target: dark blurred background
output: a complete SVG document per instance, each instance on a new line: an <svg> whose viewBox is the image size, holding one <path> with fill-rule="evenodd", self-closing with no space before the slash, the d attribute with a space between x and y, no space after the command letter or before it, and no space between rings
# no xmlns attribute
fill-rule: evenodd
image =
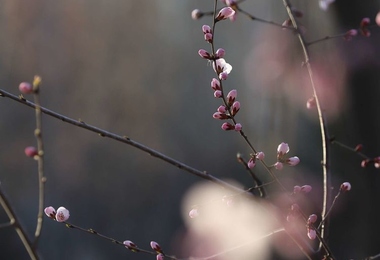
<svg viewBox="0 0 380 260"><path fill-rule="evenodd" d="M249 149L237 133L220 130L221 122L213 119L212 115L220 104L213 96L210 86L213 70L197 54L198 48L210 49L202 36L201 25L210 23L210 16L194 22L189 15L193 9L212 10L213 1L193 1L69 0L65 1L41 0L0 0L0 87L18 95L18 83L32 80L34 75L41 75L43 82L41 92L42 105L54 111L136 140L180 161L221 178L235 179L248 188L252 181L235 159L238 151L248 157ZM147 249L151 240L159 242L167 252L180 255L178 244L186 229L181 218L181 201L187 190L201 180L131 147L99 136L43 115L43 134L45 146L46 206L64 206L71 211L70 222L86 228L91 228L119 240L130 240ZM277 145L284 141L289 143L292 155L301 157L300 166L285 169L277 174L287 186L311 183L315 190L307 213L319 212L321 205L321 146L319 126L315 110L306 110L306 100L313 94L301 64L302 56L297 40L290 32L252 21L239 13L236 22L224 21L217 26L216 46L225 48L227 61L232 64L233 70L225 84L228 89L236 88L242 107L237 117L256 148L265 152L268 164L275 162ZM380 29L375 27L370 38L359 36L348 42L336 39L310 46L311 57L326 112L330 134L351 147L362 142L366 155L380 156L379 122L380 80ZM361 157L333 145L331 149L332 186L337 190L344 180L352 183L352 191L344 195L331 215L330 245L337 259L358 259L380 253L378 215L380 172L372 167L360 168ZM37 163L24 155L24 147L36 144L33 134L35 123L33 110L3 97L0 101L1 136L0 163L1 186L30 235L34 233L38 203ZM38 250L43 259L154 259L147 255L135 254L97 237L69 229L46 218ZM292 1L306 15L300 20L306 29L305 37L309 41L357 28L363 16L374 19L380 7L379 1L337 1L325 12L319 9L317 0L307 1ZM287 17L281 1L244 1L240 6L252 14L281 24ZM2 228L0 232L0 259L29 259L16 233L12 228ZM259 165L256 172L264 181L270 179ZM9 221L4 211L0 210L0 224Z"/></svg>

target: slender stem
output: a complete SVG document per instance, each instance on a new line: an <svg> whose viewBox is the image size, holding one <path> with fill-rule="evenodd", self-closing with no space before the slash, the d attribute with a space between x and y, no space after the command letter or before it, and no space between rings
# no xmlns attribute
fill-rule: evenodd
<svg viewBox="0 0 380 260"><path fill-rule="evenodd" d="M345 36L346 34L347 33L343 33L341 34L330 36L326 36L322 38L308 42L309 43L306 43L307 46L311 46L312 45L320 42L325 41L332 39L341 38Z"/></svg>
<svg viewBox="0 0 380 260"><path fill-rule="evenodd" d="M254 187L252 188L257 188L260 194L260 197L264 198L266 195L266 193L264 188L263 185L262 187L263 183L256 175L252 170L252 169L249 168L247 163L244 159L239 153L237 156L238 161L243 164L245 168L250 174L255 183Z"/></svg>
<svg viewBox="0 0 380 260"><path fill-rule="evenodd" d="M289 17L293 25L297 32L298 38L302 48L305 60L305 65L307 69L317 108L318 115L321 133L322 145L322 157L323 179L323 198L322 219L324 219L327 213L327 210L330 204L331 198L330 192L329 188L331 183L329 171L328 158L328 144L329 138L326 125L324 116L321 107L319 99L313 77L313 73L312 68L310 62L309 54L304 37L299 28L290 6L289 0L283 0L284 5L287 11ZM322 240L327 240L328 232L328 219L325 221L321 227L321 238L319 248L321 248L323 244ZM326 252L329 254L330 252Z"/></svg>
<svg viewBox="0 0 380 260"><path fill-rule="evenodd" d="M44 197L45 192L44 186L46 181L46 177L44 175L44 149L42 137L42 116L38 89L34 94L35 110L36 123L35 136L37 141L38 151L38 170L39 192L39 203L37 219L37 223L35 233L35 237L33 245L36 249L38 242L40 236L43 224L44 204Z"/></svg>
<svg viewBox="0 0 380 260"><path fill-rule="evenodd" d="M318 227L318 229L322 226L325 221L325 220L332 210L335 204L341 193L340 190L339 191L335 197L332 203L330 208L327 212L325 216L320 223Z"/></svg>
<svg viewBox="0 0 380 260"><path fill-rule="evenodd" d="M242 9L238 6L237 5L237 10L247 16L252 20L267 24L273 25L274 26L282 28L288 28L286 27L281 24L271 21L270 21L260 18L254 16ZM291 27L290 29L292 29Z"/></svg>
<svg viewBox="0 0 380 260"><path fill-rule="evenodd" d="M243 190L220 179L204 171L199 170L185 164L172 158L157 151L138 142L133 140L126 136L122 136L118 135L88 124L81 120L75 120L73 119L55 112L41 106L40 108L42 113L61 120L67 123L87 130L98 134L102 137L106 137L132 146L149 154L150 155L168 163L182 170L199 177L212 182L220 186L233 191L238 192L244 191ZM6 97L25 105L34 108L37 106L34 103L29 101L22 97L18 97L5 91L0 88L0 96Z"/></svg>
<svg viewBox="0 0 380 260"><path fill-rule="evenodd" d="M10 220L10 223L15 229L29 256L32 260L36 260L39 259L38 255L36 251L28 237L25 230L20 223L17 216L14 211L9 202L5 194L0 187L0 203L7 215Z"/></svg>

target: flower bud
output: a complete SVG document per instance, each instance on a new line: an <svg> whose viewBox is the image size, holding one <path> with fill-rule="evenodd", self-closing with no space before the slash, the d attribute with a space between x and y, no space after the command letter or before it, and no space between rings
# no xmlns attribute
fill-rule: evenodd
<svg viewBox="0 0 380 260"><path fill-rule="evenodd" d="M220 48L216 51L215 55L216 53L216 58L223 58L225 54L225 50L221 48Z"/></svg>
<svg viewBox="0 0 380 260"><path fill-rule="evenodd" d="M191 16L193 20L197 20L201 18L204 14L198 9L194 9L191 13Z"/></svg>
<svg viewBox="0 0 380 260"><path fill-rule="evenodd" d="M227 95L227 102L229 106L231 106L235 100L237 96L237 90L235 89L231 90Z"/></svg>
<svg viewBox="0 0 380 260"><path fill-rule="evenodd" d="M211 57L211 56L206 50L202 49L201 48L198 52L198 53L202 58L206 59L210 59Z"/></svg>
<svg viewBox="0 0 380 260"><path fill-rule="evenodd" d="M311 214L313 215L310 215L307 222L308 224L312 224L316 222L317 218L317 215L315 214Z"/></svg>
<svg viewBox="0 0 380 260"><path fill-rule="evenodd" d="M231 124L227 122L225 123L223 123L221 127L222 129L227 131L230 130L234 130L235 128L236 127Z"/></svg>
<svg viewBox="0 0 380 260"><path fill-rule="evenodd" d="M227 110L225 106L223 105L222 105L218 107L217 111L221 113L226 113Z"/></svg>
<svg viewBox="0 0 380 260"><path fill-rule="evenodd" d="M362 144L358 144L355 148L355 152L359 152L363 149L363 145Z"/></svg>
<svg viewBox="0 0 380 260"><path fill-rule="evenodd" d="M277 154L280 156L282 156L288 153L290 149L288 144L283 142L278 146L277 150Z"/></svg>
<svg viewBox="0 0 380 260"><path fill-rule="evenodd" d="M214 78L213 78L211 82L211 87L214 91L218 90L222 90L220 88L220 84L218 79Z"/></svg>
<svg viewBox="0 0 380 260"><path fill-rule="evenodd" d="M250 169L254 168L254 167L256 163L256 158L255 157L251 157L248 162L247 165L249 169L250 167Z"/></svg>
<svg viewBox="0 0 380 260"><path fill-rule="evenodd" d="M307 109L311 109L315 107L316 106L316 102L314 97L310 98L307 100L307 101L306 105Z"/></svg>
<svg viewBox="0 0 380 260"><path fill-rule="evenodd" d="M293 192L295 194L296 194L300 192L301 191L301 187L297 185L295 187L294 185Z"/></svg>
<svg viewBox="0 0 380 260"><path fill-rule="evenodd" d="M380 26L380 12L378 12L375 19L377 25Z"/></svg>
<svg viewBox="0 0 380 260"><path fill-rule="evenodd" d="M349 182L345 182L341 184L340 189L342 191L347 191L351 190L351 184Z"/></svg>
<svg viewBox="0 0 380 260"><path fill-rule="evenodd" d="M316 237L316 231L313 229L308 228L307 232L307 236L308 236L310 240L314 240Z"/></svg>
<svg viewBox="0 0 380 260"><path fill-rule="evenodd" d="M213 35L211 33L208 33L204 34L204 40L209 43L212 43L213 39Z"/></svg>
<svg viewBox="0 0 380 260"><path fill-rule="evenodd" d="M217 21L223 20L233 16L235 13L235 11L230 7L225 7L221 9L215 19Z"/></svg>
<svg viewBox="0 0 380 260"><path fill-rule="evenodd" d="M55 219L56 213L55 209L51 206L48 207L47 206L44 210L44 213L49 217L53 219Z"/></svg>
<svg viewBox="0 0 380 260"><path fill-rule="evenodd" d="M57 209L56 216L56 220L59 222L63 222L69 219L70 215L69 211L64 207L60 207Z"/></svg>
<svg viewBox="0 0 380 260"><path fill-rule="evenodd" d="M224 120L229 118L229 116L224 113L216 112L213 114L213 118L218 119Z"/></svg>
<svg viewBox="0 0 380 260"><path fill-rule="evenodd" d="M202 30L204 34L208 33L212 33L211 27L208 25L203 25L202 28Z"/></svg>
<svg viewBox="0 0 380 260"><path fill-rule="evenodd" d="M38 151L35 147L31 146L27 147L24 150L24 151L26 155L26 156L30 157L34 158L33 157L38 155Z"/></svg>
<svg viewBox="0 0 380 260"><path fill-rule="evenodd" d="M256 153L256 157L258 160L262 160L266 157L265 156L264 152L260 152L262 151Z"/></svg>
<svg viewBox="0 0 380 260"><path fill-rule="evenodd" d="M352 37L356 36L358 33L359 32L355 29L352 29L348 31L344 34L344 37L343 35L344 40L348 41L352 40Z"/></svg>
<svg viewBox="0 0 380 260"><path fill-rule="evenodd" d="M218 90L217 89L214 93L214 97L217 98L221 98L222 96L222 91Z"/></svg>
<svg viewBox="0 0 380 260"><path fill-rule="evenodd" d="M33 93L33 88L32 84L31 84L27 82L22 82L21 84L20 82L19 89L22 94L28 94Z"/></svg>
<svg viewBox="0 0 380 260"><path fill-rule="evenodd" d="M124 241L123 243L127 249L128 248L130 250L134 251L138 251L137 249L137 245L131 241L129 240Z"/></svg>
<svg viewBox="0 0 380 260"><path fill-rule="evenodd" d="M239 101L235 101L232 105L232 110L231 112L233 116L237 114L237 113L240 109L240 103Z"/></svg>
<svg viewBox="0 0 380 260"><path fill-rule="evenodd" d="M304 193L308 193L312 190L312 186L308 185L304 185L301 187L301 191Z"/></svg>
<svg viewBox="0 0 380 260"><path fill-rule="evenodd" d="M161 254L157 254L156 259L157 260L164 260L164 255L160 253Z"/></svg>
<svg viewBox="0 0 380 260"><path fill-rule="evenodd" d="M162 249L160 245L156 242L155 241L151 241L150 244L151 248L158 253L162 253Z"/></svg>
<svg viewBox="0 0 380 260"><path fill-rule="evenodd" d="M300 160L297 156L292 157L288 158L286 162L287 162L288 165L293 166L297 166L295 165L299 164Z"/></svg>
<svg viewBox="0 0 380 260"><path fill-rule="evenodd" d="M283 164L280 162L276 162L274 165L275 169L280 170L284 169L283 168Z"/></svg>
<svg viewBox="0 0 380 260"><path fill-rule="evenodd" d="M242 129L242 125L239 123L237 123L234 128L235 131L241 131Z"/></svg>

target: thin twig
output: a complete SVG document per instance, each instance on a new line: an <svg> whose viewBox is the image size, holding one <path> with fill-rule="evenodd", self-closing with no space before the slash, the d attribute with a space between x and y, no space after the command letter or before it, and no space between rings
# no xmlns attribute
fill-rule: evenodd
<svg viewBox="0 0 380 260"><path fill-rule="evenodd" d="M310 62L309 54L304 37L298 26L297 22L294 16L290 5L289 0L283 0L283 2L293 26L297 32L298 38L302 48L305 60L304 62L308 72L311 85L317 108L318 115L321 133L322 145L322 158L323 180L323 198L322 219L325 219L326 214L330 204L331 196L329 188L331 183L329 171L328 151L329 145L328 147L329 136L328 134L324 116L321 107L319 99L313 77L313 73L312 68ZM325 222L321 227L321 236L319 248L323 246L326 248L323 244L327 244L326 240L328 235L328 218ZM328 255L332 257L331 252L327 252Z"/></svg>
<svg viewBox="0 0 380 260"><path fill-rule="evenodd" d="M98 134L103 137L106 137L132 146L147 153L180 169L203 179L208 180L220 186L235 192L239 192L243 191L243 190L220 179L210 174L205 171L201 171L172 158L163 154L132 139L126 136L122 136L118 135L88 124L81 120L75 120L66 116L60 114L48 109L41 106L40 108L42 113L61 120L64 122L68 123ZM25 105L34 108L36 107L36 104L25 99L25 98L16 96L1 89L0 90L0 96L6 97Z"/></svg>
<svg viewBox="0 0 380 260"><path fill-rule="evenodd" d="M32 260L36 260L39 259L38 255L36 251L28 237L25 230L20 223L17 216L14 211L10 204L9 199L8 201L7 197L0 187L0 203L7 215L10 220L10 224L14 227L17 233L27 252L29 256Z"/></svg>

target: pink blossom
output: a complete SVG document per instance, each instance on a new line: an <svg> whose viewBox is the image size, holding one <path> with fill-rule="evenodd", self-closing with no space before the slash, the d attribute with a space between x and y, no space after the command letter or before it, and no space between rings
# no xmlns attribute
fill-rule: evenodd
<svg viewBox="0 0 380 260"><path fill-rule="evenodd" d="M211 27L208 25L203 25L202 28L202 30L204 34L208 33L212 33Z"/></svg>
<svg viewBox="0 0 380 260"><path fill-rule="evenodd" d="M219 79L222 80L226 80L228 77L228 73L227 73L224 71L219 74Z"/></svg>
<svg viewBox="0 0 380 260"><path fill-rule="evenodd" d="M235 131L241 131L242 129L242 125L239 123L237 123L234 128Z"/></svg>
<svg viewBox="0 0 380 260"><path fill-rule="evenodd" d="M229 116L224 113L219 112L215 112L213 115L213 118L218 119L224 120L229 118Z"/></svg>
<svg viewBox="0 0 380 260"><path fill-rule="evenodd" d="M221 48L219 48L216 52L215 54L216 58L223 58L225 54L225 50Z"/></svg>
<svg viewBox="0 0 380 260"><path fill-rule="evenodd" d="M226 19L234 15L235 13L235 11L230 7L225 7L221 9L215 19L216 20L218 21Z"/></svg>
<svg viewBox="0 0 380 260"><path fill-rule="evenodd" d="M205 35L204 33L204 38L206 42L212 43L213 37L214 36L210 33L206 33Z"/></svg>
<svg viewBox="0 0 380 260"><path fill-rule="evenodd" d="M129 240L126 240L122 243L126 246L125 247L131 250L136 250L137 248L136 244Z"/></svg>
<svg viewBox="0 0 380 260"><path fill-rule="evenodd" d="M380 12L378 12L375 19L377 25L380 26Z"/></svg>
<svg viewBox="0 0 380 260"><path fill-rule="evenodd" d="M57 209L56 216L56 220L59 222L63 222L69 219L70 215L69 211L64 207L60 207Z"/></svg>
<svg viewBox="0 0 380 260"><path fill-rule="evenodd" d="M360 26L360 30L361 34L367 37L369 37L371 34L368 28L368 26L370 23L370 18L366 17L361 20Z"/></svg>
<svg viewBox="0 0 380 260"><path fill-rule="evenodd" d="M226 72L228 75L232 70L232 66L228 63L223 58L219 58L221 59L217 59L214 63L213 61L213 68L216 73L218 73L218 75L222 72Z"/></svg>
<svg viewBox="0 0 380 260"><path fill-rule="evenodd" d="M349 182L345 182L341 184L340 189L342 191L347 191L351 190L351 184Z"/></svg>
<svg viewBox="0 0 380 260"><path fill-rule="evenodd" d="M287 162L288 165L293 166L297 166L295 165L299 164L300 160L297 156L292 157L288 158L286 162Z"/></svg>
<svg viewBox="0 0 380 260"><path fill-rule="evenodd" d="M198 9L194 9L191 13L191 16L193 20L197 20L201 18L204 14Z"/></svg>
<svg viewBox="0 0 380 260"><path fill-rule="evenodd" d="M256 158L255 157L251 157L248 162L247 164L248 168L252 169L256 164Z"/></svg>
<svg viewBox="0 0 380 260"><path fill-rule="evenodd" d="M333 3L335 0L319 0L319 5L322 10L326 11L328 9L329 5Z"/></svg>
<svg viewBox="0 0 380 260"><path fill-rule="evenodd" d="M218 90L222 90L220 88L220 84L218 79L214 78L213 78L211 82L211 87L214 91Z"/></svg>
<svg viewBox="0 0 380 260"><path fill-rule="evenodd" d="M22 94L28 94L33 93L33 88L32 84L31 84L27 82L23 82L19 84L19 89Z"/></svg>
<svg viewBox="0 0 380 260"><path fill-rule="evenodd" d="M315 223L317 219L317 215L315 214L313 214L309 216L307 223L310 224Z"/></svg>
<svg viewBox="0 0 380 260"><path fill-rule="evenodd" d="M256 153L256 157L258 160L262 160L266 157L265 156L264 152L260 152L262 151Z"/></svg>
<svg viewBox="0 0 380 260"><path fill-rule="evenodd" d="M30 147L26 147L24 150L24 154L25 152L26 156L30 157L34 158L33 157L38 155L38 151L35 147L31 146L28 146Z"/></svg>
<svg viewBox="0 0 380 260"><path fill-rule="evenodd" d="M151 248L155 251L159 253L162 253L162 249L160 245L156 242L155 241L151 241L150 244Z"/></svg>
<svg viewBox="0 0 380 260"><path fill-rule="evenodd" d="M233 125L227 122L223 123L221 127L222 129L227 131L230 130L234 130L235 128Z"/></svg>
<svg viewBox="0 0 380 260"><path fill-rule="evenodd" d="M233 101L232 108L232 112L231 110L232 115L236 115L237 113L240 109L240 103L239 101L235 101L234 103Z"/></svg>
<svg viewBox="0 0 380 260"><path fill-rule="evenodd" d="M222 96L222 91L220 90L216 90L214 93L214 97L217 98L223 97Z"/></svg>
<svg viewBox="0 0 380 260"><path fill-rule="evenodd" d="M222 105L218 107L217 111L221 113L226 113L227 110L225 106L223 105Z"/></svg>
<svg viewBox="0 0 380 260"><path fill-rule="evenodd" d="M277 154L280 156L282 156L288 153L290 149L288 144L283 142L278 146L277 150Z"/></svg>
<svg viewBox="0 0 380 260"><path fill-rule="evenodd" d="M352 30L347 31L343 37L344 39L348 41L352 40L352 37L356 36L358 33L359 32L355 29L350 29Z"/></svg>
<svg viewBox="0 0 380 260"><path fill-rule="evenodd" d="M316 237L316 231L314 229L308 228L307 232L307 236L308 236L310 240L314 240Z"/></svg>
<svg viewBox="0 0 380 260"><path fill-rule="evenodd" d="M301 191L301 187L297 185L295 187L294 185L293 192L295 194L296 194L300 192Z"/></svg>
<svg viewBox="0 0 380 260"><path fill-rule="evenodd" d="M189 212L189 217L192 218L196 218L199 214L198 209L195 208L193 209Z"/></svg>
<svg viewBox="0 0 380 260"><path fill-rule="evenodd" d="M305 193L309 193L312 189L312 186L308 185L304 185L301 187L301 191Z"/></svg>
<svg viewBox="0 0 380 260"><path fill-rule="evenodd" d="M276 162L274 165L275 169L280 170L284 169L283 168L283 164L280 162Z"/></svg>
<svg viewBox="0 0 380 260"><path fill-rule="evenodd" d="M206 50L202 49L201 48L198 52L198 53L202 58L206 59L210 59L211 57L211 56Z"/></svg>
<svg viewBox="0 0 380 260"><path fill-rule="evenodd" d="M157 254L156 259L157 260L164 260L164 256L161 252L160 254Z"/></svg>
<svg viewBox="0 0 380 260"><path fill-rule="evenodd" d="M238 90L234 89L232 90L228 93L226 99L227 97L227 103L230 105L232 105L234 102L237 96L237 91Z"/></svg>
<svg viewBox="0 0 380 260"><path fill-rule="evenodd" d="M55 219L56 212L54 208L52 206L48 206L50 207L46 207L44 210L44 213L49 217Z"/></svg>
<svg viewBox="0 0 380 260"><path fill-rule="evenodd" d="M310 98L307 100L307 101L306 105L307 109L311 109L315 107L316 107L316 102L314 97Z"/></svg>

